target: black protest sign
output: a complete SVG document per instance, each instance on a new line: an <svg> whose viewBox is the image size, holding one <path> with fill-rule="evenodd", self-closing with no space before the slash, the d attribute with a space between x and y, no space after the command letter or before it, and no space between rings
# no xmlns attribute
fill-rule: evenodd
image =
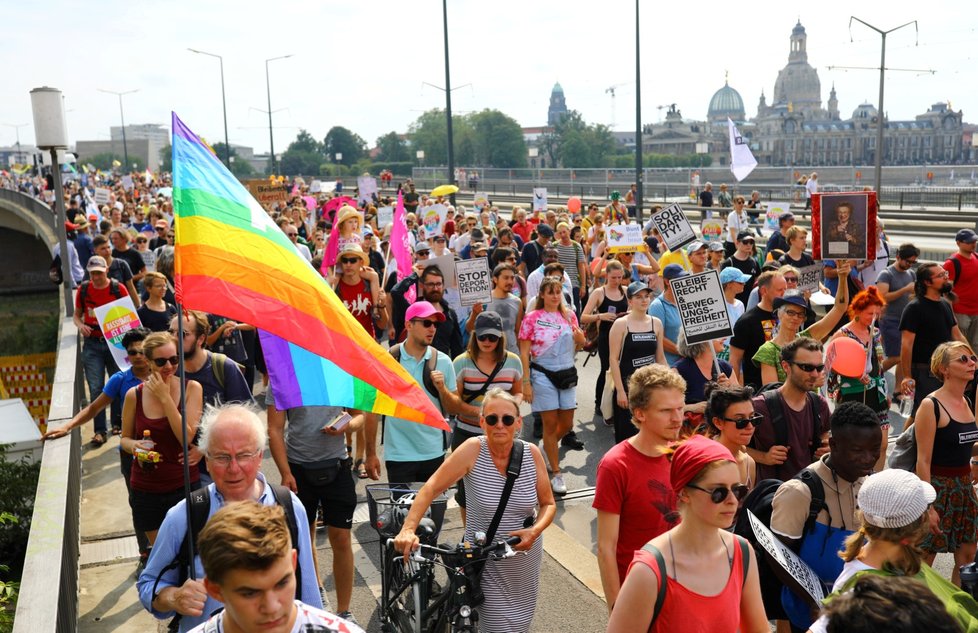
<svg viewBox="0 0 978 633"><path fill-rule="evenodd" d="M669 249L675 251L696 240L697 237L692 225L686 216L682 208L677 202L650 216L652 221L658 230Z"/></svg>
<svg viewBox="0 0 978 633"><path fill-rule="evenodd" d="M699 274L675 279L670 282L675 298L687 343L692 344L724 338L732 335L732 326L717 270L710 270Z"/></svg>

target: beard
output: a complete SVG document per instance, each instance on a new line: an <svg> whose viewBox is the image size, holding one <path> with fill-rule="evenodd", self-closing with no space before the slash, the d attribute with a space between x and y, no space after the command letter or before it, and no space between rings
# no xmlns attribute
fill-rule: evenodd
<svg viewBox="0 0 978 633"><path fill-rule="evenodd" d="M953 284L947 280L940 288L940 293L945 296L951 294L953 290Z"/></svg>

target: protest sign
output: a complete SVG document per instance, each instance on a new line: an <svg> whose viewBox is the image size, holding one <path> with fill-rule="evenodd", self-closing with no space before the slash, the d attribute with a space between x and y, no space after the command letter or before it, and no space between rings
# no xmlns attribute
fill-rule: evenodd
<svg viewBox="0 0 978 633"><path fill-rule="evenodd" d="M481 303L488 303L491 299L491 280L488 262L485 257L477 257L472 259L455 262L455 268L456 284L458 289L461 305L466 307Z"/></svg>
<svg viewBox="0 0 978 633"><path fill-rule="evenodd" d="M111 191L107 188L95 188L94 197L94 201L97 205L101 205L108 204L110 200Z"/></svg>
<svg viewBox="0 0 978 633"><path fill-rule="evenodd" d="M671 284L687 343L691 344L725 338L732 335L732 326L719 277L719 271L709 270L703 273L671 280Z"/></svg>
<svg viewBox="0 0 978 633"><path fill-rule="evenodd" d="M636 223L626 225L618 224L609 225L607 228L607 250L612 253L633 252L644 249L644 241L642 237L642 226Z"/></svg>
<svg viewBox="0 0 978 633"><path fill-rule="evenodd" d="M783 213L790 212L790 202L773 202L773 201L766 204L765 217L765 228L769 231L775 231L779 230L779 216Z"/></svg>
<svg viewBox="0 0 978 633"><path fill-rule="evenodd" d="M481 212L488 204L488 199L486 194L482 193L474 193L473 207L477 212Z"/></svg>
<svg viewBox="0 0 978 633"><path fill-rule="evenodd" d="M262 179L247 180L245 183L252 196L262 205L271 205L280 202L287 202L290 194L286 184L272 183L268 180Z"/></svg>
<svg viewBox="0 0 978 633"><path fill-rule="evenodd" d="M123 186L126 191L133 191L134 183L131 175L124 175L121 180Z"/></svg>
<svg viewBox="0 0 978 633"><path fill-rule="evenodd" d="M692 226L679 203L674 203L651 216L652 221L660 233L667 246L671 251L675 251L692 242L697 238Z"/></svg>
<svg viewBox="0 0 978 633"><path fill-rule="evenodd" d="M377 208L377 222L378 228L382 229L391 224L393 220L393 207L389 206L384 207Z"/></svg>
<svg viewBox="0 0 978 633"><path fill-rule="evenodd" d="M814 293L818 291L823 267L822 263L816 263L799 269L799 277L798 290L802 292L808 291Z"/></svg>
<svg viewBox="0 0 978 633"><path fill-rule="evenodd" d="M542 188L533 188L533 199L532 210L546 212L548 207L547 202L547 189L543 186Z"/></svg>
<svg viewBox="0 0 978 633"><path fill-rule="evenodd" d="M378 190L377 183L375 178L370 176L361 176L357 178L358 194L358 200L361 202L371 202L373 198L373 194L377 194Z"/></svg>
<svg viewBox="0 0 978 633"><path fill-rule="evenodd" d="M447 207L442 204L434 204L420 210L418 213L420 222L424 230L424 235L426 239L443 234L443 229L447 213Z"/></svg>
<svg viewBox="0 0 978 633"><path fill-rule="evenodd" d="M700 227L703 242L723 242L724 224L723 220L714 219L702 219Z"/></svg>
<svg viewBox="0 0 978 633"><path fill-rule="evenodd" d="M813 256L817 259L829 259L874 260L876 252L876 230L877 198L875 192L845 192L841 193L818 193L812 195L812 232ZM871 234L875 239L868 239Z"/></svg>
<svg viewBox="0 0 978 633"><path fill-rule="evenodd" d="M125 333L141 325L133 303L130 297L125 296L116 300L98 307L94 308L94 313L114 360L122 371L131 367L126 350L122 344L122 339Z"/></svg>
<svg viewBox="0 0 978 633"><path fill-rule="evenodd" d="M825 588L817 574L796 554L779 540L750 510L746 510L751 528L754 533L756 541L768 562L771 569L778 579L806 601L810 607L817 609L822 606L822 601L825 597Z"/></svg>
<svg viewBox="0 0 978 633"><path fill-rule="evenodd" d="M310 184L309 193L320 193L322 190L322 185L321 181L317 180L313 180Z"/></svg>
<svg viewBox="0 0 978 633"><path fill-rule="evenodd" d="M455 273L456 260L454 255L449 254L438 257L430 258L424 262L426 266L437 266L442 274L444 282L444 291L443 298L445 302L457 312L462 309L457 281Z"/></svg>

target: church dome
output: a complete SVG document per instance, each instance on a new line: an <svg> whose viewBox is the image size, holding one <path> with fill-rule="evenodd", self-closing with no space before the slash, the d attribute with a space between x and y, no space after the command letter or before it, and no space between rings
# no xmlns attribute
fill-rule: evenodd
<svg viewBox="0 0 978 633"><path fill-rule="evenodd" d="M725 85L714 94L709 103L708 116L708 120L724 120L728 117L736 121L743 121L745 118L745 110L743 101L739 93L725 82Z"/></svg>
<svg viewBox="0 0 978 633"><path fill-rule="evenodd" d="M867 102L863 102L853 111L852 118L855 121L872 121L877 117L878 111L873 105Z"/></svg>
<svg viewBox="0 0 978 633"><path fill-rule="evenodd" d="M562 87L559 82L556 82L552 90L552 94L563 94L563 90Z"/></svg>

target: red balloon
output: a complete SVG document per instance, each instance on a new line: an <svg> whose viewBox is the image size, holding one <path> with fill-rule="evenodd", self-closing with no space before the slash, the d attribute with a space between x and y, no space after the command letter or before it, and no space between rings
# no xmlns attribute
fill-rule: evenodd
<svg viewBox="0 0 978 633"><path fill-rule="evenodd" d="M826 349L826 358L832 358L831 370L843 376L853 378L858 378L865 374L867 354L866 349L858 342L848 337L843 336L830 342Z"/></svg>
<svg viewBox="0 0 978 633"><path fill-rule="evenodd" d="M575 196L568 199L567 206L569 212L573 214L580 212L582 206L582 202L580 198Z"/></svg>

